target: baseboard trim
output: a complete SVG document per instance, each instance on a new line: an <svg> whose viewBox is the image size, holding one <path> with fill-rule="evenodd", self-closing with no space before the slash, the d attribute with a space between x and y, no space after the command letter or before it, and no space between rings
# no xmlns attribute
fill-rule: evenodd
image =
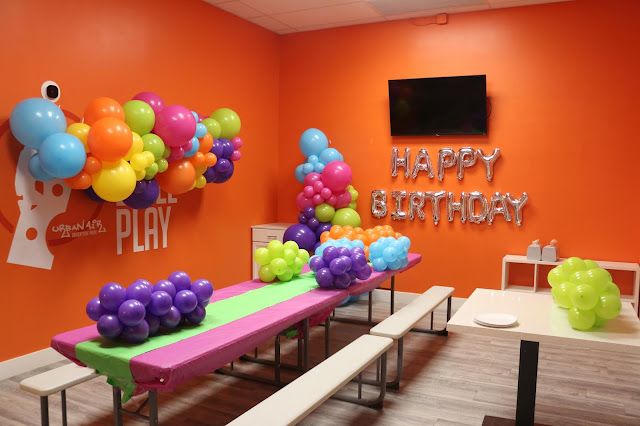
<svg viewBox="0 0 640 426"><path fill-rule="evenodd" d="M67 359L50 347L4 361L0 362L0 381L5 380L32 370L65 360Z"/></svg>

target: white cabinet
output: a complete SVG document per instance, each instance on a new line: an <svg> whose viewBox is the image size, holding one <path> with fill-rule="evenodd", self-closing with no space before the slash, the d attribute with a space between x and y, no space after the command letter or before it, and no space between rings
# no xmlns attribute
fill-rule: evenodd
<svg viewBox="0 0 640 426"><path fill-rule="evenodd" d="M262 247L266 247L269 241L276 239L282 241L285 230L293 224L289 223L272 223L268 224L256 225L252 226L252 279L258 278L258 266L255 262L253 255L256 249Z"/></svg>

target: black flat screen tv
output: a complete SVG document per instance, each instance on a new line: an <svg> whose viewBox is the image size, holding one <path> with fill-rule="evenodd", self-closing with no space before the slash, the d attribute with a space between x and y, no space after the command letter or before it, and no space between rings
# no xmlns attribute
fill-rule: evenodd
<svg viewBox="0 0 640 426"><path fill-rule="evenodd" d="M432 136L447 135L487 135L487 112L486 79L485 75L389 80L389 102L391 129L392 136L405 136L428 135Z"/></svg>

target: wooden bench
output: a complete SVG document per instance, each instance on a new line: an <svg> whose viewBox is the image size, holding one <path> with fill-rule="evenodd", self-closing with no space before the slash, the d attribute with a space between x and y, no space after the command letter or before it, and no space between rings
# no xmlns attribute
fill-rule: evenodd
<svg viewBox="0 0 640 426"><path fill-rule="evenodd" d="M48 402L48 396L58 392L61 392L62 420L63 425L67 426L66 399L66 389L89 380L97 376L96 372L92 369L78 366L75 364L68 364L25 379L20 382L20 387L24 391L40 396L41 410L41 425L49 425Z"/></svg>
<svg viewBox="0 0 640 426"><path fill-rule="evenodd" d="M398 348L397 371L396 379L387 383L387 386L398 390L401 378L403 365L403 338L410 331L414 331L442 335L447 335L446 326L441 330L433 330L433 310L447 299L447 323L451 315L451 298L455 288L440 286L433 286L410 302L410 303L369 330L371 335L390 338L398 342ZM431 329L423 329L415 328L415 325L428 314L431 314Z"/></svg>
<svg viewBox="0 0 640 426"><path fill-rule="evenodd" d="M277 392L228 424L235 426L272 426L295 425L330 397L373 407L381 408L386 391L386 352L393 345L393 340L389 338L370 335L363 335ZM360 388L358 398L336 395L335 394L376 360L380 360L378 373L379 377L380 393L377 398L369 400L361 399Z"/></svg>

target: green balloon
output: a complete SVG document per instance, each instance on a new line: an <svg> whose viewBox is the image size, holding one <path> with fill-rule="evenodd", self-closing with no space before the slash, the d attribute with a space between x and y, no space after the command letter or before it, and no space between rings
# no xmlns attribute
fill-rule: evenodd
<svg viewBox="0 0 640 426"><path fill-rule="evenodd" d="M303 268L306 263L301 258L297 257L294 260L292 267L293 273L298 276L301 272Z"/></svg>
<svg viewBox="0 0 640 426"><path fill-rule="evenodd" d="M608 283L611 282L611 276L609 272L604 269L600 268L594 268L588 270L584 272L585 276L585 282L593 287L596 291L599 294L603 293Z"/></svg>
<svg viewBox="0 0 640 426"><path fill-rule="evenodd" d="M145 178L146 180L150 180L154 178L158 172L159 170L158 164L154 162L150 166L146 168L145 173Z"/></svg>
<svg viewBox="0 0 640 426"><path fill-rule="evenodd" d="M270 261L269 266L272 272L277 276L283 274L288 268L288 266L286 262L283 258L275 258Z"/></svg>
<svg viewBox="0 0 640 426"><path fill-rule="evenodd" d="M156 161L162 158L166 148L164 143L162 139L158 136L152 133L149 133L142 136L141 138L143 142L143 150L151 152L153 154Z"/></svg>
<svg viewBox="0 0 640 426"><path fill-rule="evenodd" d="M220 137L230 139L238 135L240 131L241 127L241 121L237 113L229 108L220 108L212 113L210 117L217 121L221 125L221 130Z"/></svg>
<svg viewBox="0 0 640 426"><path fill-rule="evenodd" d="M566 273L570 275L577 271L581 271L587 269L585 262L581 259L577 257L570 257L564 261L562 266Z"/></svg>
<svg viewBox="0 0 640 426"><path fill-rule="evenodd" d="M293 250L297 255L299 248L298 244L294 241L289 240L291 241L287 241L283 244L285 249L289 249Z"/></svg>
<svg viewBox="0 0 640 426"><path fill-rule="evenodd" d="M155 122L155 114L150 105L143 101L137 100L130 100L123 105L123 109L125 114L125 121L131 130L142 136L146 135L153 129Z"/></svg>
<svg viewBox="0 0 640 426"><path fill-rule="evenodd" d="M298 253L297 254L297 258L302 260L305 264L309 261L310 257L310 256L307 250L303 249L299 249Z"/></svg>
<svg viewBox="0 0 640 426"><path fill-rule="evenodd" d="M356 201L352 201L348 206L350 208L355 210L357 207L357 203Z"/></svg>
<svg viewBox="0 0 640 426"><path fill-rule="evenodd" d="M163 160L164 159L168 159L170 157L171 153L171 151L169 147L165 147L164 151L162 155Z"/></svg>
<svg viewBox="0 0 640 426"><path fill-rule="evenodd" d="M552 294L556 303L563 308L572 308L571 294L576 286L572 282L566 281L560 284L552 289Z"/></svg>
<svg viewBox="0 0 640 426"><path fill-rule="evenodd" d="M207 128L207 132L211 134L214 139L220 138L222 130L220 123L216 120L212 118L207 118L202 120L202 122L205 126Z"/></svg>
<svg viewBox="0 0 640 426"><path fill-rule="evenodd" d="M338 225L345 226L349 225L353 227L359 227L361 223L361 219L358 213L354 209L348 208L343 208L337 210L331 222L334 225Z"/></svg>
<svg viewBox="0 0 640 426"><path fill-rule="evenodd" d="M297 251L295 251L289 248L284 248L283 257L284 260L286 261L287 265L293 265L293 263L297 256Z"/></svg>
<svg viewBox="0 0 640 426"><path fill-rule="evenodd" d="M620 290L616 284L612 282L610 282L605 285L605 287L603 291L604 294L614 294L618 296L619 298L620 294Z"/></svg>
<svg viewBox="0 0 640 426"><path fill-rule="evenodd" d="M552 288L568 280L569 277L567 275L563 270L562 266L559 265L549 271L547 278L549 283Z"/></svg>
<svg viewBox="0 0 640 426"><path fill-rule="evenodd" d="M600 267L597 262L593 261L594 260L585 259L584 262L587 270L588 269L600 268Z"/></svg>
<svg viewBox="0 0 640 426"><path fill-rule="evenodd" d="M596 314L596 319L593 328L598 328L603 326L606 324L607 320L601 317Z"/></svg>
<svg viewBox="0 0 640 426"><path fill-rule="evenodd" d="M587 281L586 271L580 270L581 271L576 271L569 276L569 281L570 281L577 285L580 284L585 284Z"/></svg>
<svg viewBox="0 0 640 426"><path fill-rule="evenodd" d="M331 222L335 214L335 210L334 207L326 203L322 203L315 207L315 215L319 222Z"/></svg>
<svg viewBox="0 0 640 426"><path fill-rule="evenodd" d="M604 319L609 320L614 318L619 315L621 308L621 301L619 296L612 294L603 294L599 299L595 308L595 311L598 316Z"/></svg>
<svg viewBox="0 0 640 426"><path fill-rule="evenodd" d="M584 331L591 329L594 325L596 320L596 313L592 310L581 310L575 307L568 310L568 319L570 324L572 328L579 330Z"/></svg>
<svg viewBox="0 0 640 426"><path fill-rule="evenodd" d="M257 249L256 250L254 254L254 258L257 263L262 266L267 265L269 264L270 260L269 250L266 248L262 247Z"/></svg>
<svg viewBox="0 0 640 426"><path fill-rule="evenodd" d="M593 287L589 285L583 284L578 284L573 290L570 295L571 301L573 306L581 310L589 310L594 309L598 302L598 295Z"/></svg>
<svg viewBox="0 0 640 426"><path fill-rule="evenodd" d="M264 265L260 267L258 274L261 281L266 282L272 282L276 277L276 276L268 265Z"/></svg>
<svg viewBox="0 0 640 426"><path fill-rule="evenodd" d="M277 275L278 279L283 282L286 282L291 280L293 276L293 272L291 268L287 267L287 269L282 273Z"/></svg>
<svg viewBox="0 0 640 426"><path fill-rule="evenodd" d="M165 159L163 158L156 161L156 162L158 165L158 173L162 173L165 172L168 168L168 161Z"/></svg>
<svg viewBox="0 0 640 426"><path fill-rule="evenodd" d="M270 256L271 259L282 258L284 254L284 247L283 243L278 240L271 240L268 244L267 246ZM274 271L275 274L278 275L278 272ZM286 266L286 261L285 264Z"/></svg>

